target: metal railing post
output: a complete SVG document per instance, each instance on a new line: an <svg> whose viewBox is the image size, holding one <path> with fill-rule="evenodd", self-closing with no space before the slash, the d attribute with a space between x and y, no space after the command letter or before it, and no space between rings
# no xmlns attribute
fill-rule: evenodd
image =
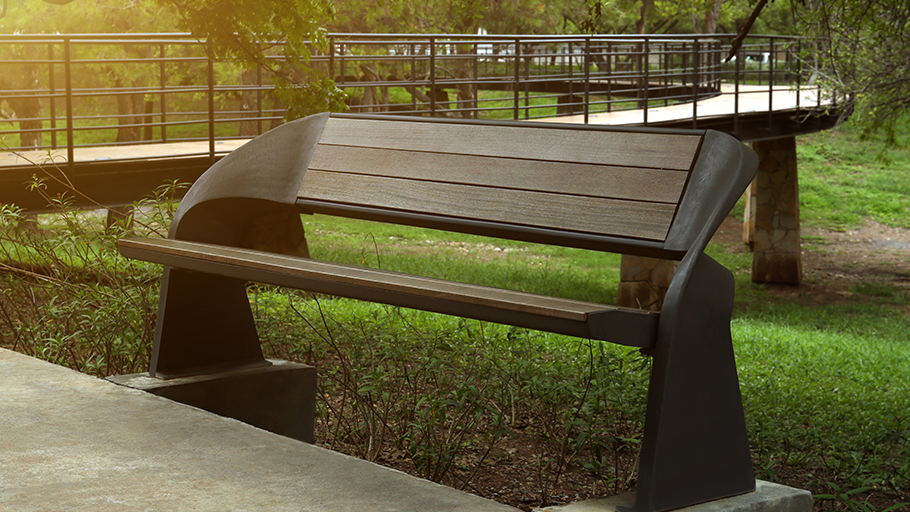
<svg viewBox="0 0 910 512"><path fill-rule="evenodd" d="M775 81L775 61L774 38L770 36L769 41L769 79L768 112L768 116L769 128L773 123L773 96Z"/></svg>
<svg viewBox="0 0 910 512"><path fill-rule="evenodd" d="M525 81L524 85L525 107L525 113L524 117L526 120L529 119L530 102L529 100L530 78L530 67L533 60L533 57L527 59L527 64L525 67ZM531 55L533 55L533 47L531 48L532 52Z"/></svg>
<svg viewBox="0 0 910 512"><path fill-rule="evenodd" d="M53 42L48 42L49 79L50 96L49 100L51 137L51 145L52 149L57 149L56 116L56 93L54 63L54 53Z"/></svg>
<svg viewBox="0 0 910 512"><path fill-rule="evenodd" d="M801 104L802 80L802 73L801 40L797 40L797 56L796 60L797 70L796 78L797 82L797 93L796 104L798 110Z"/></svg>
<svg viewBox="0 0 910 512"><path fill-rule="evenodd" d="M263 127L262 123L263 117L262 76L262 64L257 62L257 131L257 135L261 135L263 132Z"/></svg>
<svg viewBox="0 0 910 512"><path fill-rule="evenodd" d="M665 107L669 105L669 101L668 97L670 96L669 88L670 62L670 53L667 48L668 43L664 42L659 54L659 60L660 64L659 66L662 76L664 103L663 101Z"/></svg>
<svg viewBox="0 0 910 512"><path fill-rule="evenodd" d="M741 60L739 57L739 50L734 57L734 128L734 132L737 136L739 133L739 114L740 110L739 106L740 94L739 95L740 87L740 65Z"/></svg>
<svg viewBox="0 0 910 512"><path fill-rule="evenodd" d="M590 36L585 38L584 73L585 80L584 83L584 124L589 124L590 104L590 66L591 40Z"/></svg>
<svg viewBox="0 0 910 512"><path fill-rule="evenodd" d="M473 48L473 78L474 82L472 88L473 101L470 106L473 108L473 113L472 117L475 119L479 119L479 114L478 110L479 104L478 100L479 96L478 80L479 56L479 47L477 42L475 41Z"/></svg>
<svg viewBox="0 0 910 512"><path fill-rule="evenodd" d="M520 62L521 56L520 39L515 39L515 46L514 57L515 61L514 70L514 83L513 106L513 120L519 120L520 96Z"/></svg>
<svg viewBox="0 0 910 512"><path fill-rule="evenodd" d="M64 70L66 85L66 114L67 136L67 156L68 166L72 169L74 166L74 148L75 144L74 135L73 104L72 75L72 57L71 40L67 36L64 40Z"/></svg>
<svg viewBox="0 0 910 512"><path fill-rule="evenodd" d="M161 89L160 98L160 103L161 113L160 117L161 121L161 128L160 130L162 142L167 142L167 128L166 124L167 120L167 111L166 107L167 103L167 96L166 92L167 80L167 76L165 60L166 56L166 47L164 43L161 43L159 47L159 56L161 60L159 64L159 81Z"/></svg>
<svg viewBox="0 0 910 512"><path fill-rule="evenodd" d="M209 154L210 158L214 159L215 153L215 100L214 95L215 91L214 76L214 59L210 52L208 52L208 58L208 120L209 124L208 128L209 134Z"/></svg>
<svg viewBox="0 0 910 512"><path fill-rule="evenodd" d="M409 50L411 57L411 65L410 80L412 84L412 91L416 92L417 84L416 86L417 76L417 59L416 55L415 44L411 43L409 46ZM417 112L418 110L416 95L412 93L411 95L411 104L413 112Z"/></svg>
<svg viewBox="0 0 910 512"><path fill-rule="evenodd" d="M643 117L644 125L647 126L648 124L649 97L650 83L649 66L650 68L650 51L649 38L645 38L644 45L643 65L644 81L644 106Z"/></svg>
<svg viewBox="0 0 910 512"><path fill-rule="evenodd" d="M607 95L607 111L608 113L612 111L613 98L612 97L612 70L614 61L613 56L613 51L612 42L608 42L607 47Z"/></svg>
<svg viewBox="0 0 910 512"><path fill-rule="evenodd" d="M568 97L567 102L569 110L568 115L574 115L575 111L574 84L574 50L573 43L571 40L568 44L568 58L569 62L568 75L569 78L568 83Z"/></svg>
<svg viewBox="0 0 910 512"><path fill-rule="evenodd" d="M436 108L435 72L436 66L436 39L432 36L429 40L430 44L430 67L429 71L430 93L429 95L430 99L430 108L431 116L435 118Z"/></svg>
<svg viewBox="0 0 910 512"><path fill-rule="evenodd" d="M693 66L693 109L692 122L693 128L697 128L697 109L699 82L699 51L700 41L696 38L693 42L692 64Z"/></svg>

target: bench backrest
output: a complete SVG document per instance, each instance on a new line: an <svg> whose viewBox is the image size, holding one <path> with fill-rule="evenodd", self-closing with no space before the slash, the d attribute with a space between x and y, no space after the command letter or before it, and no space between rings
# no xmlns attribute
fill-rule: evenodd
<svg viewBox="0 0 910 512"><path fill-rule="evenodd" d="M587 126L546 123L485 122L334 114L313 117L285 125L264 135L276 149L296 145L300 152L282 162L272 161L262 142L257 152L245 157L243 146L232 154L231 169L221 169L218 181L199 188L209 190L199 200L232 196L234 191L294 186L296 197L284 198L306 211L384 221L551 244L677 259L681 259L707 226L712 233L743 189L743 145L730 136L708 130L665 130ZM293 175L275 182L275 169L294 168ZM279 197L275 190L252 193L252 197ZM258 166L270 171L258 174ZM195 203L189 196L183 202Z"/></svg>
<svg viewBox="0 0 910 512"><path fill-rule="evenodd" d="M689 247L670 236L676 222L677 232L698 229L704 226L683 226L678 220L693 172L710 172L698 164L708 132L715 144L720 133L700 131L629 129L537 123L462 123L443 121L333 116L327 120L298 193L298 204L311 211L361 217L561 245L630 252L657 256L679 259ZM723 197L689 198L688 202L718 202ZM692 242L694 234L683 237Z"/></svg>

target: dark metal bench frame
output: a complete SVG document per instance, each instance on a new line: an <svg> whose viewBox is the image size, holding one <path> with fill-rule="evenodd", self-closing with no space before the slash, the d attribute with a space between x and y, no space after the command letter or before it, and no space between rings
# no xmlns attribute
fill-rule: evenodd
<svg viewBox="0 0 910 512"><path fill-rule="evenodd" d="M169 240L135 239L120 243L124 256L165 264L150 374L161 378L265 364L245 289L248 280L616 342L639 347L653 358L634 512L662 511L753 491L755 486L730 332L734 287L733 274L704 253L706 245L755 174L756 154L731 137L714 131L678 131L535 124L541 130L580 130L616 133L662 133L704 137L666 240L660 242L631 237L601 236L462 218L457 219L300 199L297 194L329 115L319 115L281 126L240 148L207 171L184 197L172 226ZM410 292L360 286L355 279L322 279L318 271L360 272L341 265L242 249L254 220L270 216L297 216L302 212L323 213L552 244L671 259L681 260L660 314L606 306L581 323L529 311L454 299L420 296ZM411 123L469 124L528 127L532 124L400 118L403 134ZM366 269L374 279L394 281L408 277ZM466 285L467 293L494 294L499 291ZM369 120L374 117L331 115L336 118ZM521 295L510 291L508 300L525 300Z"/></svg>

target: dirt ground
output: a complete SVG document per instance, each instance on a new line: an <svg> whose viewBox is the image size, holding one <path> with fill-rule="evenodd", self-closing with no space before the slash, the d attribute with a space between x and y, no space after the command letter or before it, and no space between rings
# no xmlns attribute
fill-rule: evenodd
<svg viewBox="0 0 910 512"><path fill-rule="evenodd" d="M847 298L861 285L877 285L892 286L910 291L910 229L894 228L867 219L859 229L839 231L811 227L802 229L802 251L803 283L798 287L779 287L822 294L834 293ZM742 241L742 223L729 217L717 232L714 240L721 243L733 252L747 252L748 248Z"/></svg>
<svg viewBox="0 0 910 512"><path fill-rule="evenodd" d="M806 280L810 283L827 286L840 290L848 290L860 283L872 283L898 286L910 291L910 230L890 227L870 220L858 229L839 232L812 228L803 230L804 238L808 237L808 243L804 242L803 259Z"/></svg>

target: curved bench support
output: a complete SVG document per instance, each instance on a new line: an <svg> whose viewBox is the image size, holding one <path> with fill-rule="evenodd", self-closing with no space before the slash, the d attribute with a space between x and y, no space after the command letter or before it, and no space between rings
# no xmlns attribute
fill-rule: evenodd
<svg viewBox="0 0 910 512"><path fill-rule="evenodd" d="M730 330L735 280L731 272L703 253L694 253L680 264L680 273L687 275L683 282L675 282L669 291L661 317L658 342L652 353L653 360L635 506L630 512L658 512L754 491L755 485Z"/></svg>
<svg viewBox="0 0 910 512"><path fill-rule="evenodd" d="M213 166L200 177L181 202L170 229L169 238L263 250L293 255L308 256L299 210L295 205L297 193L329 115L323 114L288 123L261 136L236 150ZM149 374L163 378L214 372L230 368L269 364L263 357L243 281L220 276L186 271L165 267L163 276L157 324Z"/></svg>
<svg viewBox="0 0 910 512"><path fill-rule="evenodd" d="M163 273L160 304L149 374L162 379L194 374L215 372L221 369L269 364L263 358L246 291L245 281L167 267Z"/></svg>

